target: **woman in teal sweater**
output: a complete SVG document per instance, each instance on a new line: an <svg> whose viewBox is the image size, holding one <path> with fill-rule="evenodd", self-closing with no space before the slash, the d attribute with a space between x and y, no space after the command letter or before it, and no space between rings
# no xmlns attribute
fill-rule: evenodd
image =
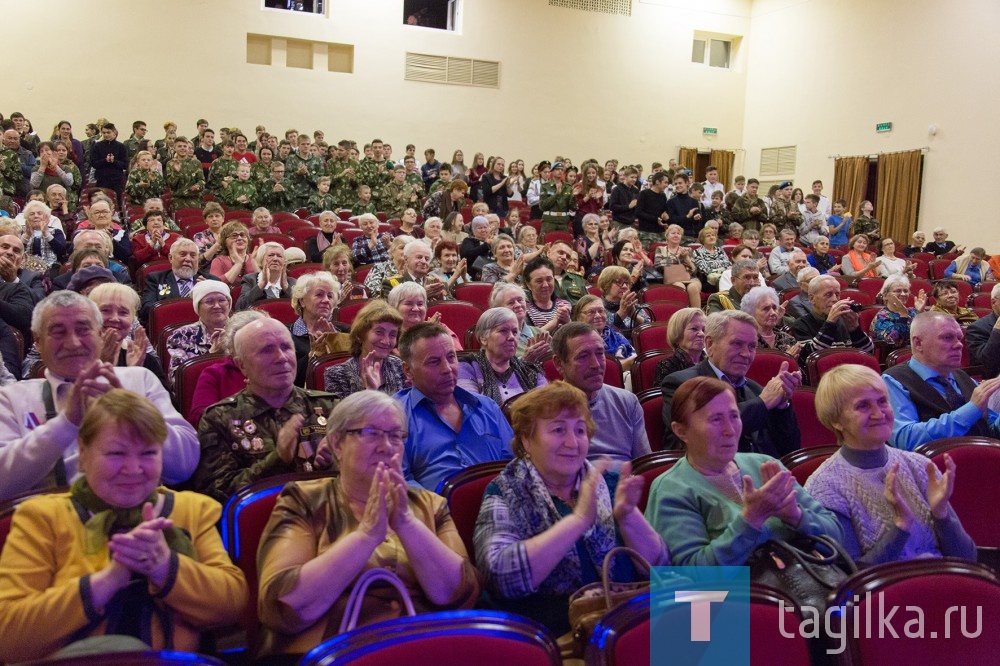
<svg viewBox="0 0 1000 666"><path fill-rule="evenodd" d="M836 517L812 499L780 463L766 455L737 452L742 425L734 391L729 384L711 377L695 377L682 384L673 397L671 411L673 432L686 444L687 456L653 482L645 517L664 539L675 565L742 566L756 548L770 539L786 539L799 535L826 535L840 542L843 534Z"/></svg>

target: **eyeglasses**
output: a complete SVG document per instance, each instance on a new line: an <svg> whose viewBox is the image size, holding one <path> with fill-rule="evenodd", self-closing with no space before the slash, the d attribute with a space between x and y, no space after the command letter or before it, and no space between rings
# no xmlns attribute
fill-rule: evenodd
<svg viewBox="0 0 1000 666"><path fill-rule="evenodd" d="M630 287L631 283L630 279L626 278L622 278L613 282L614 285L621 287Z"/></svg>
<svg viewBox="0 0 1000 666"><path fill-rule="evenodd" d="M402 444L408 436L408 432L401 430L388 430L372 427L365 427L345 430L346 433L357 435L362 442L366 444L376 444L383 435L392 444Z"/></svg>
<svg viewBox="0 0 1000 666"><path fill-rule="evenodd" d="M232 233L234 234L230 234L229 238L232 239L246 239L248 238L248 234L244 233Z"/></svg>

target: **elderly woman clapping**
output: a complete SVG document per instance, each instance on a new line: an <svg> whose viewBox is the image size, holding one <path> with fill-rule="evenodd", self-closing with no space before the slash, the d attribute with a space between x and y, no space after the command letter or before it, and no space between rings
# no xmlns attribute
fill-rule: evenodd
<svg viewBox="0 0 1000 666"><path fill-rule="evenodd" d="M129 286L109 282L99 285L89 292L88 297L96 303L101 313L103 322L101 360L119 366L143 366L152 372L164 385L166 381L162 366L142 327L138 322L136 315L140 302L138 293Z"/></svg>
<svg viewBox="0 0 1000 666"><path fill-rule="evenodd" d="M284 487L262 537L258 554L260 589L258 609L264 628L262 654L301 654L336 633L353 585L364 571L376 567L388 567L402 579L419 613L445 608L472 607L479 590L476 575L442 497L406 483L401 470L401 456L408 429L405 412L392 397L376 391L361 391L342 400L329 415L327 433L330 450L340 471L340 476L292 483ZM358 625L399 617L400 609L396 591L372 587L365 594Z"/></svg>
<svg viewBox="0 0 1000 666"><path fill-rule="evenodd" d="M492 399L501 406L510 398L545 384L545 377L538 366L525 362L516 356L520 331L517 318L509 308L495 307L484 312L477 322L475 333L482 346L481 350L470 358L463 359L459 365L458 384L465 389Z"/></svg>
<svg viewBox="0 0 1000 666"><path fill-rule="evenodd" d="M880 293L885 306L878 311L870 326L875 340L898 346L908 344L910 339L910 326L914 317L924 309L927 299L926 291L922 290L914 297L914 307L906 307L910 296L910 281L904 274L894 274L885 280Z"/></svg>
<svg viewBox="0 0 1000 666"><path fill-rule="evenodd" d="M671 429L686 446L686 456L652 483L645 516L667 544L676 565L743 566L756 548L770 539L786 539L799 535L827 535L837 541L842 539L841 528L835 516L814 500L779 462L763 454L737 452L743 426L733 387L729 383L710 377L699 376L686 381L676 390L671 403Z"/></svg>
<svg viewBox="0 0 1000 666"><path fill-rule="evenodd" d="M104 635L132 636L155 649L198 650L201 632L235 623L247 602L247 583L241 571L231 562L222 545L217 526L222 507L209 497L189 492L173 492L159 486L167 427L162 415L150 401L129 390L111 389L89 406L78 429L79 463L83 475L67 493L43 495L18 506L0 561L0 658L6 663L41 659L79 639Z"/></svg>
<svg viewBox="0 0 1000 666"><path fill-rule="evenodd" d="M220 352L222 348L222 335L232 310L232 298L228 286L220 280L204 280L195 284L191 291L192 303L199 321L178 328L171 333L167 339L166 346L169 356L168 375L172 378L176 369L186 360L203 354Z"/></svg>
<svg viewBox="0 0 1000 666"><path fill-rule="evenodd" d="M848 553L861 564L869 565L925 557L953 556L976 560L976 548L949 503L955 483L956 467L949 455L945 455L945 474L940 474L933 462L921 455L887 445L893 429L894 414L885 383L879 374L865 366L849 364L835 367L823 375L817 389L816 408L820 421L837 435L841 448L811 475L804 487L817 501L835 514L844 532L843 544Z"/></svg>
<svg viewBox="0 0 1000 666"><path fill-rule="evenodd" d="M772 287L759 286L751 289L743 297L740 304L740 309L754 317L759 326L758 337L758 346L762 348L775 349L785 352L794 357L798 356L801 346L792 335L780 328L784 311L777 293Z"/></svg>
<svg viewBox="0 0 1000 666"><path fill-rule="evenodd" d="M643 484L641 477L630 477L631 464L625 463L619 473L607 472L603 463L590 464L587 460L590 439L595 429L585 393L562 380L536 390L531 399L519 399L512 408L515 459L487 486L476 526L474 539L477 561L493 601L503 609L530 617L544 623L555 636L568 632L568 604L570 595L584 584L598 580L605 556L615 546L626 545L636 550L653 565L667 564L667 549L637 508ZM630 564L621 559L614 564L614 581L626 581L635 577Z"/></svg>
<svg viewBox="0 0 1000 666"><path fill-rule="evenodd" d="M340 399L363 390L378 390L391 396L404 387L406 379L400 358L391 354L396 346L403 319L398 311L380 299L369 303L355 315L350 331L351 357L348 361L326 368L324 376L325 390Z"/></svg>

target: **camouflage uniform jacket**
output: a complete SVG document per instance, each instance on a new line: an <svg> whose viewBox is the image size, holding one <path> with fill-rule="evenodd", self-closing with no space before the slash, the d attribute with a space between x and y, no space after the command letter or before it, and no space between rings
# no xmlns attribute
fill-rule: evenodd
<svg viewBox="0 0 1000 666"><path fill-rule="evenodd" d="M372 191L372 200L378 202L380 200L383 187L389 183L391 179L391 175L389 163L385 160L377 161L373 159L366 158L360 162L357 171L357 180L359 184L368 185Z"/></svg>
<svg viewBox="0 0 1000 666"><path fill-rule="evenodd" d="M191 157L182 159L176 157L164 166L165 180L172 193L172 201L175 210L183 208L202 208L202 203L201 197L205 190L205 181L200 162L195 158ZM180 164L179 171L174 169L176 164Z"/></svg>
<svg viewBox="0 0 1000 666"><path fill-rule="evenodd" d="M359 201L354 204L351 209L351 216L356 217L366 213L376 214L377 208L373 200L371 200L366 204Z"/></svg>
<svg viewBox="0 0 1000 666"><path fill-rule="evenodd" d="M279 474L310 470L315 449L326 432L326 420L337 401L332 394L295 387L286 404L276 409L246 389L229 398L209 407L204 414L198 427L198 438L201 444L200 462L193 479L195 489L224 503L240 488L263 478ZM294 414L302 414L306 418L299 434L299 448L294 462L286 463L279 458L276 448L278 434L283 424Z"/></svg>
<svg viewBox="0 0 1000 666"><path fill-rule="evenodd" d="M382 196L379 202L379 208L386 213L388 219L400 218L407 207L418 208L420 203L420 194L413 186L405 182L400 184L393 181L385 186L382 191Z"/></svg>
<svg viewBox="0 0 1000 666"><path fill-rule="evenodd" d="M420 174L410 173L406 175L405 182L413 186L421 197L424 195L424 184Z"/></svg>
<svg viewBox="0 0 1000 666"><path fill-rule="evenodd" d="M428 198L433 195L442 188L450 186L450 182L446 183L439 179L432 183L428 191L427 196Z"/></svg>
<svg viewBox="0 0 1000 666"><path fill-rule="evenodd" d="M296 207L306 207L310 196L316 191L316 180L325 174L325 166L321 158L312 156L304 158L297 153L293 153L286 160L286 175L285 179L288 183ZM299 174L298 170L301 165L306 165L306 174Z"/></svg>
<svg viewBox="0 0 1000 666"><path fill-rule="evenodd" d="M71 159L67 159L59 165L64 171L72 174L73 178L73 182L72 186L66 189L68 208L71 213L76 211L79 200L79 196L82 186L82 176L79 168Z"/></svg>
<svg viewBox="0 0 1000 666"><path fill-rule="evenodd" d="M131 137L123 142L127 150L129 160L132 160L139 151L140 141L134 134Z"/></svg>
<svg viewBox="0 0 1000 666"><path fill-rule="evenodd" d="M785 229L790 229L798 233L798 227L802 220L802 216L796 203L777 197L772 201L770 220L779 232Z"/></svg>
<svg viewBox="0 0 1000 666"><path fill-rule="evenodd" d="M240 163L234 159L223 156L213 161L209 170L208 179L208 190L218 195L226 190L225 178L231 178L231 182L237 180L237 170Z"/></svg>
<svg viewBox="0 0 1000 666"><path fill-rule="evenodd" d="M878 220L874 218L865 216L861 216L854 221L850 235L865 234L871 238L880 239L880 224Z"/></svg>
<svg viewBox="0 0 1000 666"><path fill-rule="evenodd" d="M140 205L144 204L147 199L162 197L165 191L165 182L163 177L153 169L144 169L136 168L130 172L126 183L125 190L133 204Z"/></svg>
<svg viewBox="0 0 1000 666"><path fill-rule="evenodd" d="M10 150L5 147L0 147L0 192L11 196L15 195L17 186L23 179L21 168L20 158L17 152Z"/></svg>
<svg viewBox="0 0 1000 666"><path fill-rule="evenodd" d="M333 195L329 192L323 196L318 192L314 192L309 198L306 207L311 214L318 214L327 211L334 211L338 210L336 201Z"/></svg>
<svg viewBox="0 0 1000 666"><path fill-rule="evenodd" d="M257 187L251 180L244 181L234 180L230 182L229 186L222 190L220 197L228 209L249 210L253 210L259 205L260 197ZM247 200L244 202L239 201L240 196L246 196Z"/></svg>
<svg viewBox="0 0 1000 666"><path fill-rule="evenodd" d="M259 187L271 177L270 169L273 162L265 164L259 161L251 164L251 180Z"/></svg>
<svg viewBox="0 0 1000 666"><path fill-rule="evenodd" d="M747 229L760 230L767 221L768 216L767 207L764 201L758 197L751 199L747 193L737 199L732 212L733 219L741 224ZM757 207L759 210L755 215L749 211L753 207Z"/></svg>
<svg viewBox="0 0 1000 666"><path fill-rule="evenodd" d="M342 159L333 158L326 162L326 173L331 179L331 193L339 208L350 208L357 200L357 187L358 183L357 176L359 169L359 162L348 158ZM353 174L342 175L348 169L353 169Z"/></svg>
<svg viewBox="0 0 1000 666"><path fill-rule="evenodd" d="M272 179L268 179L259 189L259 200L261 205L265 206L272 212L291 212L297 208L293 197L289 189L291 185L287 179L281 180L282 191L273 191L278 183Z"/></svg>

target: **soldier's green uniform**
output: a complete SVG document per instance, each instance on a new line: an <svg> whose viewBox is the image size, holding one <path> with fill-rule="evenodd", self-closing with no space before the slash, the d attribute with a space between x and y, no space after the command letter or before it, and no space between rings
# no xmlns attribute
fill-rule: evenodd
<svg viewBox="0 0 1000 666"><path fill-rule="evenodd" d="M768 219L767 207L764 201L758 197L751 198L748 193L737 198L732 214L732 218L741 224L746 229L750 229L759 231ZM758 208L758 213L753 213L749 210L754 207Z"/></svg>
<svg viewBox="0 0 1000 666"><path fill-rule="evenodd" d="M253 210L259 205L260 197L258 190L255 184L250 180L243 181L239 180L232 180L227 188L223 189L220 197L225 205L228 209L247 210ZM247 198L245 202L238 200L243 196Z"/></svg>
<svg viewBox="0 0 1000 666"><path fill-rule="evenodd" d="M260 204L266 207L272 212L289 212L294 211L297 207L295 204L294 199L289 189L289 184L287 179L281 180L282 191L274 191L275 186L279 184L271 178L263 184L259 190L259 198Z"/></svg>
<svg viewBox="0 0 1000 666"><path fill-rule="evenodd" d="M779 233L786 228L795 231L797 236L799 224L802 222L802 217L797 204L791 201L787 201L776 196L771 203L770 222L774 224Z"/></svg>
<svg viewBox="0 0 1000 666"><path fill-rule="evenodd" d="M123 142L123 144L127 150L129 162L131 161L139 151L140 141L142 141L133 135L128 139Z"/></svg>
<svg viewBox="0 0 1000 666"><path fill-rule="evenodd" d="M69 212L74 213L77 209L79 200L79 196L82 186L82 178L80 169L75 163L68 159L60 163L60 167L65 171L71 173L73 177L73 182L72 187L66 188L67 203Z"/></svg>
<svg viewBox="0 0 1000 666"><path fill-rule="evenodd" d="M200 162L195 157L180 158L176 156L164 166L164 175L167 186L171 189L174 210L185 208L202 208L202 196L205 190L205 183L204 174ZM174 167L179 164L179 171Z"/></svg>
<svg viewBox="0 0 1000 666"><path fill-rule="evenodd" d="M405 182L413 186L420 197L424 197L424 184L420 175L412 172L406 175Z"/></svg>
<svg viewBox="0 0 1000 666"><path fill-rule="evenodd" d="M445 182L439 179L432 183L428 191L427 196L428 198L434 194L439 190L444 187L449 187L451 181Z"/></svg>
<svg viewBox="0 0 1000 666"><path fill-rule="evenodd" d="M310 197L316 190L316 180L325 174L325 166L321 158L313 156L302 157L298 152L292 154L285 160L286 168L286 175L285 179L289 184L289 188L295 207L306 207ZM298 173L300 165L306 165L306 174Z"/></svg>
<svg viewBox="0 0 1000 666"><path fill-rule="evenodd" d="M318 214L324 211L335 211L338 209L335 199L331 193L323 195L318 192L314 192L309 198L306 207L311 214Z"/></svg>
<svg viewBox="0 0 1000 666"><path fill-rule="evenodd" d="M562 298L568 300L573 305L588 293L586 281L582 276L567 271L555 279L555 297Z"/></svg>
<svg viewBox="0 0 1000 666"><path fill-rule="evenodd" d="M880 229L880 224L878 220L874 218L865 216L859 216L853 223L850 235L864 234L869 237L869 240L877 240L881 238Z"/></svg>
<svg viewBox="0 0 1000 666"><path fill-rule="evenodd" d="M259 161L251 164L251 180L259 187L265 182L270 179L271 175L270 169L272 163L265 164Z"/></svg>
<svg viewBox="0 0 1000 666"><path fill-rule="evenodd" d="M23 180L21 170L21 164L19 155L15 152L5 147L0 147L0 192L13 197L16 193L16 186Z"/></svg>
<svg viewBox="0 0 1000 666"><path fill-rule="evenodd" d="M358 201L351 207L351 216L356 217L366 213L376 214L377 208L373 200L371 200L366 204Z"/></svg>
<svg viewBox="0 0 1000 666"><path fill-rule="evenodd" d="M357 171L357 179L358 183L367 185L371 188L372 194L372 201L379 202L381 199L382 190L391 180L391 168L390 163L385 160L378 161L372 158L366 158L360 162Z"/></svg>
<svg viewBox="0 0 1000 666"><path fill-rule="evenodd" d="M237 179L237 170L240 163L231 157L222 156L213 161L209 170L207 186L209 190L217 195L221 194L226 188L224 179L228 177L231 178L230 184Z"/></svg>
<svg viewBox="0 0 1000 666"><path fill-rule="evenodd" d="M316 448L326 432L326 420L337 401L333 394L294 387L288 401L280 408L273 408L262 399L245 389L234 396L209 407L204 414L198 427L198 438L201 444L200 462L193 479L195 489L224 503L241 487L266 477L299 471L311 471ZM299 432L299 446L294 462L284 463L276 452L278 434L282 426L295 414L304 415L305 421Z"/></svg>
<svg viewBox="0 0 1000 666"><path fill-rule="evenodd" d="M129 195L132 204L143 205L147 199L162 197L165 191L165 180L159 173L152 169L135 168L129 173L124 191Z"/></svg>
<svg viewBox="0 0 1000 666"><path fill-rule="evenodd" d="M562 184L561 192L557 192L555 183L550 180L541 185L539 206L542 211L542 223L541 230L543 234L548 231L572 231L569 227L569 212L572 208L575 200L571 187L565 183Z"/></svg>
<svg viewBox="0 0 1000 666"><path fill-rule="evenodd" d="M405 210L410 206L418 210L420 203L420 194L411 184L404 182L400 184L394 181L383 187L382 197L379 201L379 208L386 213L388 219L400 218Z"/></svg>
<svg viewBox="0 0 1000 666"><path fill-rule="evenodd" d="M357 188L358 184L357 175L359 168L359 161L348 158L340 159L334 158L327 161L326 166L326 173L331 179L331 191L338 208L350 208L357 200ZM349 169L353 170L353 173L344 173Z"/></svg>

